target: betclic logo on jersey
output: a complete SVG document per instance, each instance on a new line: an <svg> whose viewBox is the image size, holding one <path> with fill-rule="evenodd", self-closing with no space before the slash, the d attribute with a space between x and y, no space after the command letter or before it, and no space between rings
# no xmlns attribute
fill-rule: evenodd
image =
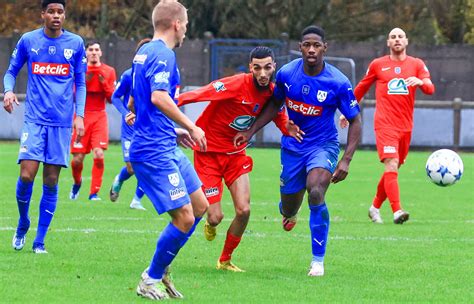
<svg viewBox="0 0 474 304"><path fill-rule="evenodd" d="M286 100L286 105L288 109L298 113L300 113L305 116L321 116L323 108L319 106L311 105L305 103L292 100L288 98Z"/></svg>
<svg viewBox="0 0 474 304"><path fill-rule="evenodd" d="M38 75L42 75L63 76L68 76L70 73L70 65L68 64L47 63L39 62L33 62L32 65L32 73Z"/></svg>

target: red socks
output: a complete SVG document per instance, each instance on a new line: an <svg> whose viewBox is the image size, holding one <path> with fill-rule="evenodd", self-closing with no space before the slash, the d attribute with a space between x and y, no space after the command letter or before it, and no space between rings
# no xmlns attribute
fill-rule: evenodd
<svg viewBox="0 0 474 304"><path fill-rule="evenodd" d="M222 253L219 259L220 262L229 261L233 252L240 242L242 237L238 237L228 232L227 231L227 235Z"/></svg>
<svg viewBox="0 0 474 304"><path fill-rule="evenodd" d="M73 175L74 184L78 185L81 184L82 177L83 163L77 163L73 161L71 161L72 177Z"/></svg>
<svg viewBox="0 0 474 304"><path fill-rule="evenodd" d="M384 175L384 179L385 191L390 202L393 213L401 209L400 204L400 198L398 180L398 172L385 172Z"/></svg>
<svg viewBox="0 0 474 304"><path fill-rule="evenodd" d="M387 197L387 195L385 189L384 180L385 174L382 174L382 175L379 182L377 186L377 190L376 195L373 201L373 205L374 207L379 209L380 208Z"/></svg>
<svg viewBox="0 0 474 304"><path fill-rule="evenodd" d="M104 159L101 159L97 158L93 160L92 175L91 185L90 190L90 194L94 194L98 193L101 187L102 183L103 176L104 170Z"/></svg>

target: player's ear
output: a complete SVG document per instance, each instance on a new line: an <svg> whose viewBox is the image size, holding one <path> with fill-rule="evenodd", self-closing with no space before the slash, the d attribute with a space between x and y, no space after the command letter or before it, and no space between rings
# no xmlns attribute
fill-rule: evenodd
<svg viewBox="0 0 474 304"><path fill-rule="evenodd" d="M299 49L301 52L302 50L302 42L300 42L298 43Z"/></svg>

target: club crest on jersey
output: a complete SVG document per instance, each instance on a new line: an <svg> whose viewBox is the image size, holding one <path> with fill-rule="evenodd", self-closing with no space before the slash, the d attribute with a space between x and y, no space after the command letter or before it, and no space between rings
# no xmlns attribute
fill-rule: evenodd
<svg viewBox="0 0 474 304"><path fill-rule="evenodd" d="M327 92L326 91L318 90L317 94L317 98L319 102L323 102L325 101L327 96Z"/></svg>
<svg viewBox="0 0 474 304"><path fill-rule="evenodd" d="M169 83L170 72L160 72L156 74L155 74L154 78L154 82L157 83Z"/></svg>
<svg viewBox="0 0 474 304"><path fill-rule="evenodd" d="M308 95L310 91L310 87L307 85L303 85L302 88L302 94L307 95Z"/></svg>
<svg viewBox="0 0 474 304"><path fill-rule="evenodd" d="M401 72L401 68L399 67L395 67L394 71L396 74L400 74Z"/></svg>
<svg viewBox="0 0 474 304"><path fill-rule="evenodd" d="M173 174L169 174L168 177L170 184L174 186L175 187L177 187L179 185L179 181L180 181L178 173L171 173Z"/></svg>
<svg viewBox="0 0 474 304"><path fill-rule="evenodd" d="M229 124L230 127L238 131L242 131L246 130L252 125L255 120L255 117L253 116L247 115L243 115L234 119L234 121Z"/></svg>
<svg viewBox="0 0 474 304"><path fill-rule="evenodd" d="M49 55L53 55L56 54L56 47L54 46L49 46L48 51Z"/></svg>
<svg viewBox="0 0 474 304"><path fill-rule="evenodd" d="M64 49L64 56L66 60L68 60L72 57L73 53L73 50L71 49Z"/></svg>
<svg viewBox="0 0 474 304"><path fill-rule="evenodd" d="M388 94L395 95L408 95L408 89L404 79L402 78L394 78L388 82Z"/></svg>
<svg viewBox="0 0 474 304"><path fill-rule="evenodd" d="M217 92L225 91L226 89L225 85L223 85L225 84L219 81L217 81L212 84L214 88L216 91Z"/></svg>

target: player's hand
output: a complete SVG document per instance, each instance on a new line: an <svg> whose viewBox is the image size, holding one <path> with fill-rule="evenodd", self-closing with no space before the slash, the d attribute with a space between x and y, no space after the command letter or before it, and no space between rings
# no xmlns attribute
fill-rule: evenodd
<svg viewBox="0 0 474 304"><path fill-rule="evenodd" d="M299 126L294 123L294 121L290 120L289 120L286 125L287 130L290 136L296 139L297 141L301 143L303 139L303 135L305 135L305 132L300 129Z"/></svg>
<svg viewBox="0 0 474 304"><path fill-rule="evenodd" d="M201 152L205 152L207 149L207 142L205 136L205 132L199 127L195 126L189 130L189 133L192 139L199 147Z"/></svg>
<svg viewBox="0 0 474 304"><path fill-rule="evenodd" d="M86 72L86 80L87 82L91 81L91 78L92 80L94 74L91 72Z"/></svg>
<svg viewBox="0 0 474 304"><path fill-rule="evenodd" d="M5 93L3 103L4 101L4 108L8 113L12 113L14 104L19 105L19 103L17 97L12 91L9 91Z"/></svg>
<svg viewBox="0 0 474 304"><path fill-rule="evenodd" d="M135 122L136 115L132 112L130 112L126 114L125 118L124 118L126 123L128 124L126 125L132 126Z"/></svg>
<svg viewBox="0 0 474 304"><path fill-rule="evenodd" d="M98 76L99 82L103 84L105 81L105 77L101 74L99 72Z"/></svg>
<svg viewBox="0 0 474 304"><path fill-rule="evenodd" d="M238 132L234 137L233 141L234 145L236 148L242 145L243 144L248 143L253 135L251 131L249 130L246 131Z"/></svg>
<svg viewBox="0 0 474 304"><path fill-rule="evenodd" d="M406 79L405 80L406 85L409 86L419 86L423 85L423 81L420 79L414 76L413 76Z"/></svg>
<svg viewBox="0 0 474 304"><path fill-rule="evenodd" d="M338 162L338 164L334 173L331 179L332 184L333 183L337 183L344 180L347 177L349 168L349 161L342 159Z"/></svg>
<svg viewBox="0 0 474 304"><path fill-rule="evenodd" d="M74 124L73 125L76 131L76 136L75 143L79 143L84 135L85 131L84 125L84 121L83 117L79 116L76 116L74 120Z"/></svg>
<svg viewBox="0 0 474 304"><path fill-rule="evenodd" d="M344 117L346 116L342 115L339 118L339 126L343 129L348 127L349 125L349 121Z"/></svg>
<svg viewBox="0 0 474 304"><path fill-rule="evenodd" d="M187 130L180 128L175 128L175 131L177 135L177 143L181 146L185 148L190 148L191 150L195 143L190 134Z"/></svg>

